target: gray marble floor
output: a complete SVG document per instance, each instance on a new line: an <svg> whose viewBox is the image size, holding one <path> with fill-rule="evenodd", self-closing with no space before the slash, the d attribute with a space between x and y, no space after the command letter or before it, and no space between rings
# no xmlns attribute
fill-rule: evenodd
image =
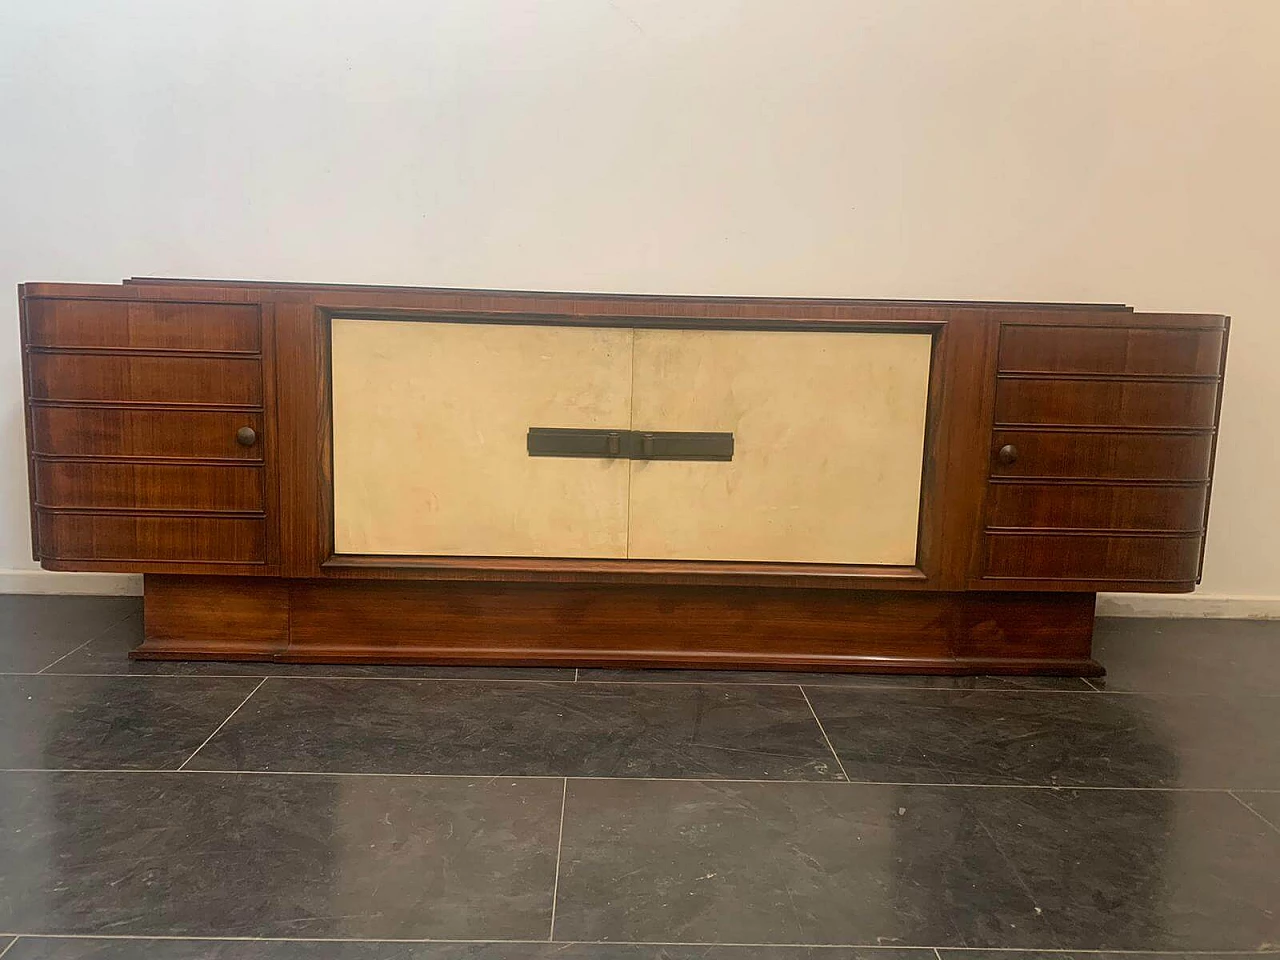
<svg viewBox="0 0 1280 960"><path fill-rule="evenodd" d="M1099 621L1096 654L1109 669L1107 680L939 678L732 672L133 663L126 656L142 635L135 599L0 597L0 957L10 960L85 958L427 960L1057 960L1065 958L1280 956L1280 623L1125 620Z"/></svg>

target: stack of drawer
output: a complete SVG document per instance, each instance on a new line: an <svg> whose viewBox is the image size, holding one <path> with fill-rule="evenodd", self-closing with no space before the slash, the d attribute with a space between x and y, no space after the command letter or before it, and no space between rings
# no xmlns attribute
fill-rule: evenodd
<svg viewBox="0 0 1280 960"><path fill-rule="evenodd" d="M1206 317L1202 323L1191 317L1179 328L1131 326L1083 326L1005 323L1001 331L982 573L984 580L1064 580L1153 589L1188 588L1198 577L1226 338L1223 318Z"/></svg>
<svg viewBox="0 0 1280 960"><path fill-rule="evenodd" d="M266 488L261 438L264 427L264 374L261 315L258 305L173 303L118 300L29 299L25 305L26 374L28 381L34 519L39 552L45 561L135 561L141 564L207 563L262 564L267 560Z"/></svg>

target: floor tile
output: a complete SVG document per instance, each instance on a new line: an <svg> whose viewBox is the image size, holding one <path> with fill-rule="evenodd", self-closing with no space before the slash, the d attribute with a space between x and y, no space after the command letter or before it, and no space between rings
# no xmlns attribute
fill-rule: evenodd
<svg viewBox="0 0 1280 960"><path fill-rule="evenodd" d="M560 939L894 944L1043 949L1255 950L1279 941L1280 838L1225 793L968 788L826 784L764 784L596 780L568 782L555 936Z"/></svg>
<svg viewBox="0 0 1280 960"><path fill-rule="evenodd" d="M1181 619L1105 618L1095 621L1094 657L1107 668L1107 677L1094 682L1106 690L1166 693L1261 694L1280 695L1280 621Z"/></svg>
<svg viewBox="0 0 1280 960"><path fill-rule="evenodd" d="M996 790L994 798L975 811L1027 886L1066 949L1135 950L1274 950L1280 942L1280 837L1225 793L1169 791Z"/></svg>
<svg viewBox="0 0 1280 960"><path fill-rule="evenodd" d="M225 661L153 661L129 660L128 653L143 641L142 617L140 613L123 620L49 669L49 673L86 674L241 676L322 676L368 678L445 678L506 680L521 679L570 682L574 679L575 671L571 668L541 668L361 664L299 664Z"/></svg>
<svg viewBox="0 0 1280 960"><path fill-rule="evenodd" d="M773 779L838 779L839 769L806 702L797 687L566 684L509 682L293 679L272 678L193 760L192 768L222 769L506 775L690 777Z"/></svg>
<svg viewBox="0 0 1280 960"><path fill-rule="evenodd" d="M1254 792L1238 791L1235 795L1258 815L1272 825L1276 830L1280 832L1280 792Z"/></svg>
<svg viewBox="0 0 1280 960"><path fill-rule="evenodd" d="M890 782L1268 789L1280 786L1280 697L1153 696L1130 694L1037 694L1020 691L884 691L805 688L814 707L851 780Z"/></svg>
<svg viewBox="0 0 1280 960"><path fill-rule="evenodd" d="M953 689L1014 689L1087 692L1093 690L1083 679L1074 677L970 676L940 676L728 670L651 670L583 669L579 671L579 681L695 683L747 683L798 684L818 686Z"/></svg>
<svg viewBox="0 0 1280 960"><path fill-rule="evenodd" d="M1003 951L955 948L939 950L940 960L1243 960L1241 953L1225 952L1202 952L1188 953L1166 952L1145 952L1138 954L1119 952L1082 952L1078 953L1064 952ZM1245 954L1252 960L1267 960L1280 956L1280 951L1264 951Z"/></svg>
<svg viewBox="0 0 1280 960"><path fill-rule="evenodd" d="M542 938L548 934L563 788L560 780L168 774L27 773L0 775L0 914L0 930L28 933L99 933L152 935L506 939Z"/></svg>
<svg viewBox="0 0 1280 960"><path fill-rule="evenodd" d="M173 769L183 763L260 682L251 678L148 678L33 675L29 676L0 676L0 768Z"/></svg>
<svg viewBox="0 0 1280 960"><path fill-rule="evenodd" d="M429 944L314 941L280 941L68 940L24 938L4 960L131 960L142 955L151 960L351 960L936 960L934 952L925 949L660 946L614 944L514 943Z"/></svg>
<svg viewBox="0 0 1280 960"><path fill-rule="evenodd" d="M2 595L0 599L0 672L37 672L141 608L141 599L132 597Z"/></svg>
<svg viewBox="0 0 1280 960"><path fill-rule="evenodd" d="M556 927L557 939L930 945L943 944L1053 945L1053 936L987 833L976 823L965 791L835 784L767 784L596 780L568 782Z"/></svg>

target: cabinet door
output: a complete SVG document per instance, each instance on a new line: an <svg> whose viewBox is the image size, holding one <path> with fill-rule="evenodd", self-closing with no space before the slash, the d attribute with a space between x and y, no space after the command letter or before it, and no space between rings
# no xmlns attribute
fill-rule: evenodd
<svg viewBox="0 0 1280 960"><path fill-rule="evenodd" d="M272 412L267 387L273 377L269 335L263 336L264 317L258 304L152 302L147 300L24 297L22 318L35 554L47 568L153 572L268 574L274 553Z"/></svg>
<svg viewBox="0 0 1280 960"><path fill-rule="evenodd" d="M525 443L529 427L625 429L630 420L631 330L458 322L333 319L331 337L335 551L341 554L566 557L625 557L626 545L628 464L626 460L529 457Z"/></svg>
<svg viewBox="0 0 1280 960"><path fill-rule="evenodd" d="M931 348L929 334L838 332L636 330L634 345L633 430L733 432L734 448L732 461L634 461L631 468L629 556L638 558L908 565L915 563Z"/></svg>

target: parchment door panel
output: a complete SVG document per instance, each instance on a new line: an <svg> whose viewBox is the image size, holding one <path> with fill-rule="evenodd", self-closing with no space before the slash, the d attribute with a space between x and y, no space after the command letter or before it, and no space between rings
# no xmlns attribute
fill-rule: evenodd
<svg viewBox="0 0 1280 960"><path fill-rule="evenodd" d="M529 457L525 449L529 426L625 429L630 420L632 330L626 329L343 319L332 320L333 459L335 551L343 554L568 557L625 557L629 461Z"/></svg>
<svg viewBox="0 0 1280 960"><path fill-rule="evenodd" d="M635 430L732 431L734 456L730 462L632 461L628 556L644 558L908 565L915 563L931 347L929 334L834 332L647 330L635 330L632 425Z"/></svg>

